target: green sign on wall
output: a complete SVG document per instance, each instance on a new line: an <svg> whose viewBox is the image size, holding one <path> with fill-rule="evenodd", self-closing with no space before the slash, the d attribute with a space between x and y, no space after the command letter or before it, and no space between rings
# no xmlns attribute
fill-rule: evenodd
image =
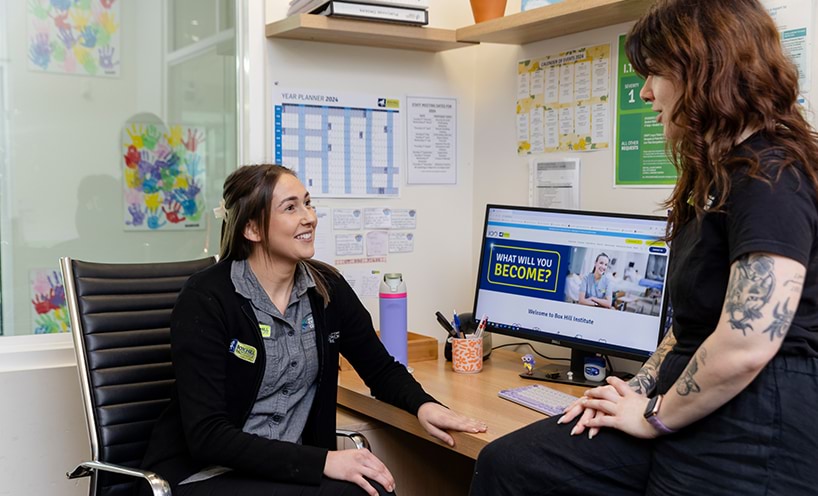
<svg viewBox="0 0 818 496"><path fill-rule="evenodd" d="M674 186L677 176L676 171L665 152L665 142L662 125L656 122L656 113L652 111L649 103L643 102L639 96L644 80L633 70L624 50L625 35L620 35L619 40L619 50L617 75L618 93L616 113L617 123L615 177L615 186Z"/></svg>

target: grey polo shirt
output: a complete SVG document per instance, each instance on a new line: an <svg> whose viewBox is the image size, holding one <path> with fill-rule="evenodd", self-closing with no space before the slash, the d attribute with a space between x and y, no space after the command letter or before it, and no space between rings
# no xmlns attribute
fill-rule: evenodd
<svg viewBox="0 0 818 496"><path fill-rule="evenodd" d="M299 262L296 269L295 281L288 305L283 315L273 304L256 277L247 260L232 262L231 278L237 292L250 300L259 325L266 353L265 373L255 403L242 431L270 439L299 443L315 396L318 366L315 329L307 289L316 285L305 266Z"/></svg>

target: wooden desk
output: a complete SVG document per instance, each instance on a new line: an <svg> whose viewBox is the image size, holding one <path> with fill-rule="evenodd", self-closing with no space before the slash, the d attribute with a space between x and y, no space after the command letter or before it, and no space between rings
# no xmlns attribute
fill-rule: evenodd
<svg viewBox="0 0 818 496"><path fill-rule="evenodd" d="M482 372L475 374L459 374L451 371L451 364L444 361L442 349L438 361L424 361L409 364L414 368L413 376L423 385L425 390L443 404L460 413L483 420L489 425L488 432L479 434L454 433L456 447L451 448L427 434L413 415L371 397L369 390L354 370L340 372L338 390L338 404L351 410L376 419L386 424L455 451L474 460L482 448L492 440L545 417L540 413L497 397L498 390L535 383L517 375L523 370L520 354L506 350L495 350L484 364ZM545 383L550 387L578 396L585 392L585 387Z"/></svg>

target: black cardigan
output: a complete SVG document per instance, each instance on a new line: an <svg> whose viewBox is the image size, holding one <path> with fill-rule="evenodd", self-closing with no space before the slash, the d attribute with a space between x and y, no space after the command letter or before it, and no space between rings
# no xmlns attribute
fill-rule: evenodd
<svg viewBox="0 0 818 496"><path fill-rule="evenodd" d="M171 402L154 429L142 467L156 472L175 486L181 481L205 467L215 465L229 467L253 476L285 482L314 485L320 483L328 450L336 447L335 425L339 352L344 355L378 399L416 414L422 404L434 400L386 350L374 332L370 315L342 276L326 267L320 268L329 284L330 302L327 308L313 287L308 292L315 324L319 365L316 394L302 437L302 444L271 440L242 432L242 428L256 399L262 380L266 359L258 322L248 300L236 292L230 276L231 260L225 260L192 276L182 290L174 308L171 325L171 350L176 381ZM229 352L230 343L235 339L258 350L254 364L241 359Z"/></svg>

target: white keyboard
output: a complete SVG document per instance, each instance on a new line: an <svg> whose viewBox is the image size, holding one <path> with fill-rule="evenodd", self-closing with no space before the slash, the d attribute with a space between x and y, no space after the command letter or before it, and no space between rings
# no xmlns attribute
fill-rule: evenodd
<svg viewBox="0 0 818 496"><path fill-rule="evenodd" d="M577 399L577 397L562 392L540 384L533 384L514 388L501 390L498 394L500 397L527 407L549 416L558 415L562 413L567 407Z"/></svg>

